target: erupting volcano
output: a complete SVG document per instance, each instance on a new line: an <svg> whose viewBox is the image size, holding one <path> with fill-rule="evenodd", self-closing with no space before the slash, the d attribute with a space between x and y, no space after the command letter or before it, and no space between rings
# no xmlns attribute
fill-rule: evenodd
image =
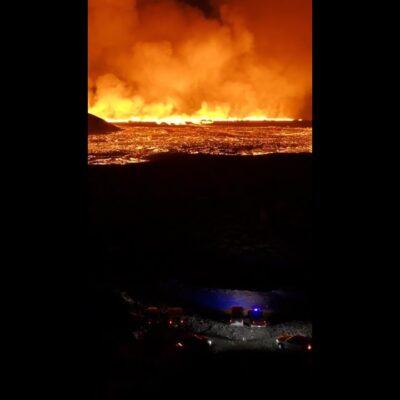
<svg viewBox="0 0 400 400"><path fill-rule="evenodd" d="M108 121L161 122L180 124L187 122L200 123L210 121L311 119L311 92L312 88L311 69L311 0L282 0L274 2L267 0L89 0L89 77L88 82L89 112Z"/></svg>
<svg viewBox="0 0 400 400"><path fill-rule="evenodd" d="M191 394L199 392L206 400L220 393L237 395L243 389L264 397L276 387L279 399L290 381L295 392L288 397L308 396L314 360L312 356L312 220L312 0L89 0L88 39L88 180L88 239L82 248L87 250L84 260L89 267L87 276L92 292L87 296L94 305L84 308L84 314L93 324L96 363L104 367L105 374L96 372L99 396L117 400L149 397L149 392L163 399L167 388L179 387L179 392Z"/></svg>

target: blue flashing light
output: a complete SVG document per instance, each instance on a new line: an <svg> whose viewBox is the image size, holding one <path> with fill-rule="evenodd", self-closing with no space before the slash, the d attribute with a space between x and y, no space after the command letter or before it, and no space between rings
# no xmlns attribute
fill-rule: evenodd
<svg viewBox="0 0 400 400"><path fill-rule="evenodd" d="M269 295L265 296L262 293L246 291L225 289L190 288L183 288L183 297L193 303L203 308L228 312L233 306L240 306L252 313L261 313L267 306L269 299ZM253 309L255 308L259 309L256 311Z"/></svg>
<svg viewBox="0 0 400 400"><path fill-rule="evenodd" d="M262 317L263 313L262 308L258 306L253 306L251 310L250 314L253 318L257 319L261 317Z"/></svg>

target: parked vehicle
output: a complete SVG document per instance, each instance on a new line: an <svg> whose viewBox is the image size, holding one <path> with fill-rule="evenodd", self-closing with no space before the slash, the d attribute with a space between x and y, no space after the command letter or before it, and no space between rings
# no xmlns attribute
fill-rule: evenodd
<svg viewBox="0 0 400 400"><path fill-rule="evenodd" d="M210 354L212 346L212 340L207 337L208 336L192 333L186 333L186 334L178 338L175 344L177 351L181 354L191 355L195 354L200 355L205 355Z"/></svg>
<svg viewBox="0 0 400 400"><path fill-rule="evenodd" d="M180 307L169 307L166 314L168 322L168 326L172 328L179 328L183 327L186 323L186 321L184 317L184 313L182 308Z"/></svg>
<svg viewBox="0 0 400 400"><path fill-rule="evenodd" d="M265 318L264 319L263 311L261 307L256 306L249 310L248 314L250 327L265 327L267 326L267 322Z"/></svg>
<svg viewBox="0 0 400 400"><path fill-rule="evenodd" d="M231 314L230 318L229 323L231 326L243 326L244 324L244 311L243 307L237 306L231 308Z"/></svg>
<svg viewBox="0 0 400 400"><path fill-rule="evenodd" d="M158 307L154 307L150 306L152 307L147 307L144 311L145 323L148 325L159 325L161 321L161 313L159 308Z"/></svg>
<svg viewBox="0 0 400 400"><path fill-rule="evenodd" d="M299 351L303 351L310 352L312 349L312 343L311 338L299 335L295 335L291 336L281 336L276 339L277 346L281 350Z"/></svg>

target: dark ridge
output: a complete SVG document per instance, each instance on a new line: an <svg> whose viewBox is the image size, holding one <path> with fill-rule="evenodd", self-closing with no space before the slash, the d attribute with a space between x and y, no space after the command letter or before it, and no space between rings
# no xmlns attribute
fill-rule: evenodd
<svg viewBox="0 0 400 400"><path fill-rule="evenodd" d="M109 123L102 119L98 117L88 113L88 134L104 134L113 132L121 130L121 128Z"/></svg>
<svg viewBox="0 0 400 400"><path fill-rule="evenodd" d="M89 188L90 246L94 271L102 269L106 275L120 278L124 282L171 277L176 277L193 285L265 290L281 287L308 287L310 281L311 241L311 154L277 154L257 157L174 154L155 155L148 163L126 165L88 166Z"/></svg>

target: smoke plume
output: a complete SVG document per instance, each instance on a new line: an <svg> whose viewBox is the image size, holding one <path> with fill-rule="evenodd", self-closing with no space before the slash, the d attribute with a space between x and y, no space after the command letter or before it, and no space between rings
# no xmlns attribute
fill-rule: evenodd
<svg viewBox="0 0 400 400"><path fill-rule="evenodd" d="M137 119L144 120L191 118L210 119L264 117L277 118L282 117L311 119L312 61L312 43L311 0L211 0L207 1L185 0L89 0L89 69L88 74L89 112L109 120Z"/></svg>

